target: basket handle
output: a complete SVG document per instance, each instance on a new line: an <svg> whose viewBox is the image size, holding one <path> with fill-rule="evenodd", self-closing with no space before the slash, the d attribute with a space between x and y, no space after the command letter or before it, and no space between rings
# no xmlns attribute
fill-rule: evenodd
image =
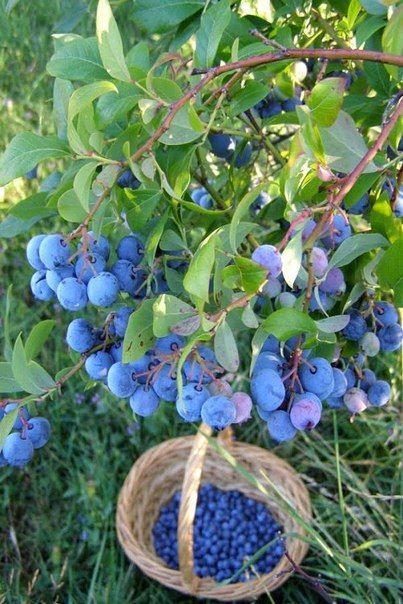
<svg viewBox="0 0 403 604"><path fill-rule="evenodd" d="M194 439L193 445L186 464L182 486L181 501L179 510L178 525L178 548L179 566L184 584L190 589L192 593L196 593L198 587L199 579L194 571L193 544L193 527L197 504L198 494L201 478L203 465L208 446L208 438L212 433L212 429L206 424L202 423ZM220 439L229 442L231 438L232 428L228 428L220 434Z"/></svg>

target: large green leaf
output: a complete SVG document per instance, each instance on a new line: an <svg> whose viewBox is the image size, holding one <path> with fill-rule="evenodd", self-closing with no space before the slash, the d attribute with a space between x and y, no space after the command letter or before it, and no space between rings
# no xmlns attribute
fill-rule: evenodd
<svg viewBox="0 0 403 604"><path fill-rule="evenodd" d="M167 145L183 145L191 142L199 138L204 133L204 126L193 107L189 104L187 104L178 111L172 121L167 131L160 137L159 141Z"/></svg>
<svg viewBox="0 0 403 604"><path fill-rule="evenodd" d="M319 126L330 126L334 123L341 108L343 100L343 96L345 88L345 79L333 77L324 79L315 85L310 94L307 102L312 112L313 117Z"/></svg>
<svg viewBox="0 0 403 604"><path fill-rule="evenodd" d="M229 0L222 0L218 3L210 6L202 16L200 23L200 27L196 34L195 66L210 67L213 63L222 36L231 19L231 9Z"/></svg>
<svg viewBox="0 0 403 604"><path fill-rule="evenodd" d="M161 32L170 30L189 17L203 8L206 0L134 0L133 5L133 18L137 26L141 29L150 33Z"/></svg>
<svg viewBox="0 0 403 604"><path fill-rule="evenodd" d="M55 77L68 80L76 80L84 82L91 82L108 78L108 73L103 66L96 38L92 37L85 39L79 38L66 43L60 48L55 53L47 64L47 70L49 74Z"/></svg>
<svg viewBox="0 0 403 604"><path fill-rule="evenodd" d="M24 175L42 161L48 159L62 158L69 154L69 150L65 143L55 136L42 136L29 132L24 132L16 135L10 142L0 160L0 186L4 185L16 178Z"/></svg>
<svg viewBox="0 0 403 604"><path fill-rule="evenodd" d="M269 315L262 324L262 326L267 333L273 335L283 342L294 336L304 333L311 335L315 335L317 332L317 328L315 322L305 313L292 308L282 308Z"/></svg>
<svg viewBox="0 0 403 604"><path fill-rule="evenodd" d="M50 319L44 320L36 324L32 329L26 341L25 345L25 349L26 357L28 361L36 357L42 349L45 342L56 325L56 321Z"/></svg>
<svg viewBox="0 0 403 604"><path fill-rule="evenodd" d="M58 137L63 140L67 140L67 117L69 100L74 90L74 88L70 81L56 78L54 83L53 92L53 117Z"/></svg>
<svg viewBox="0 0 403 604"><path fill-rule="evenodd" d="M99 50L104 67L111 76L119 80L130 82L131 78L124 57L122 40L108 0L99 0L98 5L96 19L96 28Z"/></svg>
<svg viewBox="0 0 403 604"><path fill-rule="evenodd" d="M209 293L211 273L214 265L215 257L215 251L217 236L217 232L215 231L201 243L192 259L187 272L184 278L183 284L186 291L194 297L208 303L209 297Z"/></svg>
<svg viewBox="0 0 403 604"><path fill-rule="evenodd" d="M377 233L361 233L344 240L334 253L329 262L329 268L334 267L341 267L351 263L355 259L363 254L379 247L384 247L388 245L388 241L381 235Z"/></svg>

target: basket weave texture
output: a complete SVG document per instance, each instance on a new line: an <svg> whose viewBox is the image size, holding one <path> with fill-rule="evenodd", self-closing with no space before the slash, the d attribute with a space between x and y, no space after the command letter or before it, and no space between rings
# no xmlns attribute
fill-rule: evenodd
<svg viewBox="0 0 403 604"><path fill-rule="evenodd" d="M293 520L278 504L278 500L265 476L281 491L293 507L308 523L311 519L311 509L309 495L306 488L297 474L288 463L268 451L258 447L240 442L232 442L226 447L234 458L263 484L266 490L274 493L271 500L264 494L209 445L203 433L199 432L196 436L181 437L168 440L150 449L136 461L125 480L118 499L116 522L118 538L128 558L146 574L165 586L189 595L223 601L251 600L264 593L276 589L288 579L292 570L289 561L283 556L272 572L244 582L221 585L210 579L195 577L193 569L193 523L200 483L210 483L223 490L238 490L246 495L266 504L283 527L285 533L305 535L304 529ZM179 514L178 535L180 571L170 569L156 554L153 546L152 529L162 506L169 501L175 492L182 489L182 500ZM308 549L307 543L299 538L286 536L286 548L293 561L300 564Z"/></svg>

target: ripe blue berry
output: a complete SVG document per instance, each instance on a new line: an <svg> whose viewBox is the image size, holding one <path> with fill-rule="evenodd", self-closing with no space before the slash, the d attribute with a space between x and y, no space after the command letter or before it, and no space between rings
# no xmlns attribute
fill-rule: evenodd
<svg viewBox="0 0 403 604"><path fill-rule="evenodd" d="M113 359L110 354L103 351L98 351L88 356L85 362L85 368L90 378L94 380L101 380L106 382L107 375L110 368L113 364Z"/></svg>
<svg viewBox="0 0 403 604"><path fill-rule="evenodd" d="M376 377L375 373L371 370L366 368L363 372L363 376L360 382L360 388L366 392L368 392L369 388L376 382Z"/></svg>
<svg viewBox="0 0 403 604"><path fill-rule="evenodd" d="M363 336L368 330L368 328L365 320L360 313L356 310L352 310L348 313L350 317L349 322L342 332L345 337L349 340L356 341L360 340Z"/></svg>
<svg viewBox="0 0 403 604"><path fill-rule="evenodd" d="M4 458L9 465L16 467L21 467L27 464L32 459L34 452L34 447L32 441L28 438L22 436L19 432L15 432L8 435L5 440L2 451Z"/></svg>
<svg viewBox="0 0 403 604"><path fill-rule="evenodd" d="M339 245L346 239L351 236L352 233L350 225L347 222L347 225L343 216L338 214L333 217L333 227L330 232L330 234L323 239L324 244L329 248L333 248Z"/></svg>
<svg viewBox="0 0 403 604"><path fill-rule="evenodd" d="M75 273L78 279L82 281L87 284L91 278L97 275L105 269L106 263L104 256L90 252L92 253L83 254L78 257L75 267Z"/></svg>
<svg viewBox="0 0 403 604"><path fill-rule="evenodd" d="M398 323L399 318L398 313L396 309L393 305L388 302L382 301L378 301L375 305L373 311L375 317L378 321L383 327L387 325Z"/></svg>
<svg viewBox="0 0 403 604"><path fill-rule="evenodd" d="M391 352L399 349L401 345L403 334L400 325L396 324L391 324L386 326L379 330L378 335L381 350L385 352Z"/></svg>
<svg viewBox="0 0 403 604"><path fill-rule="evenodd" d="M226 134L220 133L211 133L208 137L211 147L213 154L220 158L226 159L230 158L233 153L235 149L236 144L235 139L230 136Z"/></svg>
<svg viewBox="0 0 403 604"><path fill-rule="evenodd" d="M129 399L130 407L134 413L143 417L147 417L155 412L159 406L160 400L159 396L157 395L152 387L145 385L139 385L135 390L133 394Z"/></svg>
<svg viewBox="0 0 403 604"><path fill-rule="evenodd" d="M299 374L302 385L304 389L317 395L322 400L331 394L334 388L334 384L333 369L330 364L326 359L319 357L310 360L309 363L304 363L300 369Z"/></svg>
<svg viewBox="0 0 403 604"><path fill-rule="evenodd" d="M334 296L340 296L345 292L346 286L343 272L337 267L332 267L328 272L325 279L319 285L319 289L324 293Z"/></svg>
<svg viewBox="0 0 403 604"><path fill-rule="evenodd" d="M277 355L273 353L267 352L261 352L258 356L255 363L253 370L253 374L256 374L265 369L271 369L282 376L283 369L283 365L284 361Z"/></svg>
<svg viewBox="0 0 403 604"><path fill-rule="evenodd" d="M102 235L95 237L93 231L89 231L87 235L87 241L88 251L95 254L103 256L106 262L109 258L110 252L110 246L108 240ZM81 238L81 242L78 246L80 250L83 246L83 241Z"/></svg>
<svg viewBox="0 0 403 604"><path fill-rule="evenodd" d="M21 420L20 415L22 414L23 418L25 418L25 420L28 420L30 416L26 408L22 407L18 409L18 413L14 422L13 427L14 430L21 430L23 427L23 423ZM16 404L18 403L9 403L5 406L4 411L4 415L6 415L10 413L16 409L18 405Z"/></svg>
<svg viewBox="0 0 403 604"><path fill-rule="evenodd" d="M375 334L371 332L366 332L359 341L360 347L364 355L371 357L375 356L379 353L380 347L380 343L379 339Z"/></svg>
<svg viewBox="0 0 403 604"><path fill-rule="evenodd" d="M64 279L70 277L74 277L75 275L74 267L71 265L69 266L61 267L57 269L49 270L46 271L46 281L49 287L56 293L59 283Z"/></svg>
<svg viewBox="0 0 403 604"><path fill-rule="evenodd" d="M117 250L117 255L119 259L127 260L136 266L140 263L143 258L144 254L144 247L141 241L136 235L132 234L121 239L118 245Z"/></svg>
<svg viewBox="0 0 403 604"><path fill-rule="evenodd" d="M120 362L115 362L109 369L107 376L107 385L111 392L116 396L120 398L128 398L133 394L138 384L133 374L133 370L130 364L124 364Z"/></svg>
<svg viewBox="0 0 403 604"><path fill-rule="evenodd" d="M252 146L250 142L247 142L245 145L239 138L236 142L236 147L234 155L235 155L235 159L234 164L236 168L241 168L249 163L252 155Z"/></svg>
<svg viewBox="0 0 403 604"><path fill-rule="evenodd" d="M51 429L49 421L43 417L35 417L30 419L26 432L26 436L30 439L33 445L34 449L40 448L47 444L50 438L51 434Z"/></svg>
<svg viewBox="0 0 403 604"><path fill-rule="evenodd" d="M209 397L203 405L201 411L201 415L203 422L215 429L223 429L235 421L236 417L236 408L229 398L221 395Z"/></svg>
<svg viewBox="0 0 403 604"><path fill-rule="evenodd" d="M117 261L112 265L111 270L112 274L117 278L120 289L134 297L137 295L144 281L145 274L143 270L138 268L132 263L130 261L121 259Z"/></svg>
<svg viewBox="0 0 403 604"><path fill-rule="evenodd" d="M327 256L324 250L318 247L313 247L311 255L311 259L314 275L317 277L322 277L325 273L328 266L328 261Z"/></svg>
<svg viewBox="0 0 403 604"><path fill-rule="evenodd" d="M91 349L96 343L97 339L95 331L89 322L82 318L72 320L67 328L66 341L69 346L75 351L80 353L84 353Z"/></svg>
<svg viewBox="0 0 403 604"><path fill-rule="evenodd" d="M127 188L135 190L141 185L140 181L136 178L130 169L128 169L121 174L117 180L116 183L119 187L123 188Z"/></svg>
<svg viewBox="0 0 403 604"><path fill-rule="evenodd" d="M182 391L182 401L177 397L176 404L176 408L179 414L185 421L192 422L199 421L201 418L201 408L205 401L210 397L210 393L206 388L195 383L190 382L185 385Z"/></svg>
<svg viewBox="0 0 403 604"><path fill-rule="evenodd" d="M374 384L369 387L367 394L369 403L374 406L378 407L386 405L389 401L391 397L391 389L390 384L383 380L377 380Z"/></svg>
<svg viewBox="0 0 403 604"><path fill-rule="evenodd" d="M346 391L348 386L347 381L345 374L341 370L336 368L332 368L333 375L334 381L334 387L329 397L337 398L342 397Z"/></svg>
<svg viewBox="0 0 403 604"><path fill-rule="evenodd" d="M281 256L279 252L276 247L271 245L266 244L258 247L253 251L252 256L252 260L263 267L267 270L270 277L274 278L278 276L281 272L282 268L282 263Z"/></svg>
<svg viewBox="0 0 403 604"><path fill-rule="evenodd" d="M269 335L264 342L264 343L261 349L261 352L271 352L275 354L279 354L280 350L280 343L278 339L273 335Z"/></svg>
<svg viewBox="0 0 403 604"><path fill-rule="evenodd" d="M269 277L269 278L262 288L262 294L269 297L270 298L274 298L278 296L281 292L282 290L282 285L279 279Z"/></svg>
<svg viewBox="0 0 403 604"><path fill-rule="evenodd" d="M101 272L96 276L91 278L88 283L88 288L87 292L89 301L96 306L103 307L108 307L116 301L119 291L119 284L117 278L112 273L106 272Z"/></svg>
<svg viewBox="0 0 403 604"><path fill-rule="evenodd" d="M54 296L54 292L49 286L46 280L46 270L39 270L32 275L30 283L31 290L35 298L36 298L42 301L46 301L51 300Z"/></svg>
<svg viewBox="0 0 403 604"><path fill-rule="evenodd" d="M115 330L117 336L123 338L125 334L129 320L130 315L132 314L134 309L131 307L122 307L114 312L113 319L113 323Z"/></svg>
<svg viewBox="0 0 403 604"><path fill-rule="evenodd" d="M47 269L54 269L68 264L72 253L70 247L61 234L52 234L45 237L40 244L39 249L39 255L40 259Z"/></svg>
<svg viewBox="0 0 403 604"><path fill-rule="evenodd" d="M59 284L56 292L58 300L63 308L67 310L74 311L82 310L86 306L88 301L86 285L73 277L69 277L62 280Z"/></svg>
<svg viewBox="0 0 403 604"><path fill-rule="evenodd" d="M26 253L27 259L30 265L36 270L42 270L46 269L46 267L39 257L39 247L42 242L47 236L43 234L41 235L37 235L31 238L27 245Z"/></svg>
<svg viewBox="0 0 403 604"><path fill-rule="evenodd" d="M153 380L152 384L153 388L158 396L163 399L167 401L172 402L176 401L177 396L176 373L171 365L164 365L157 372Z"/></svg>
<svg viewBox="0 0 403 604"><path fill-rule="evenodd" d="M290 415L285 411L280 410L276 410L268 413L267 425L270 436L277 442L282 442L290 440L294 437L296 433L296 429L292 423L290 419Z"/></svg>
<svg viewBox="0 0 403 604"><path fill-rule="evenodd" d="M272 411L278 408L282 403L285 397L285 390L284 385L278 373L271 369L264 369L259 372L254 374L251 380L251 391L253 399L260 408L266 411Z"/></svg>
<svg viewBox="0 0 403 604"><path fill-rule="evenodd" d="M178 351L183 348L186 342L184 338L178 335L169 335L162 338L158 338L155 344L155 352L158 357L158 353L167 354L171 354Z"/></svg>

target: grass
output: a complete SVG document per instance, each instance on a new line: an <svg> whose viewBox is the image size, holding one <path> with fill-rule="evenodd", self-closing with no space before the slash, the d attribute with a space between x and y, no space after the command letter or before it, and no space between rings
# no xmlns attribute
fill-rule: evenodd
<svg viewBox="0 0 403 604"><path fill-rule="evenodd" d="M144 604L187 603L196 601L167 590L144 576L127 561L115 537L114 518L116 498L125 476L135 459L149 447L173 436L192 432L192 428L179 422L171 407L166 405L152 418L135 423L125 403L117 401L101 389L85 390L85 381L79 377L66 387L60 397L47 403L41 412L50 419L54 431L51 441L24 471L2 470L0 476L0 604L56 602L80 604ZM395 400L385 410L371 410L350 424L346 414L327 410L318 431L273 449L278 455L287 459L302 476L309 488L314 512L314 520L309 537L311 548L302 568L312 577L322 579L326 589L337 602L372 603L397 603L402 582L399 573L400 522L402 505L397 393L399 361L396 355L374 360L378 371L394 382ZM22 2L7 20L1 9L0 88L1 101L12 98L12 103L2 103L0 119L0 146L20 129L51 130L48 100L51 94L51 80L42 74L52 46L49 34L56 20L61 18L61 6L56 2L54 14L50 14L48 2L38 0L33 11ZM0 260L2 294L9 283L13 283L12 327L14 338L20 330L26 334L38 319L57 318L54 334L41 353L41 362L52 374L70 362L63 341L67 318L51 304L34 304L28 291L29 270L24 261L25 236L3 242ZM262 602L308 604L323 601L310 583L295 574L278 593L261 597ZM237 432L237 437L272 449L263 423L254 420ZM35 187L20 180L4 192L0 211ZM78 26L77 32L92 31L92 19L88 14ZM84 394L84 401L78 403L77 394Z"/></svg>

